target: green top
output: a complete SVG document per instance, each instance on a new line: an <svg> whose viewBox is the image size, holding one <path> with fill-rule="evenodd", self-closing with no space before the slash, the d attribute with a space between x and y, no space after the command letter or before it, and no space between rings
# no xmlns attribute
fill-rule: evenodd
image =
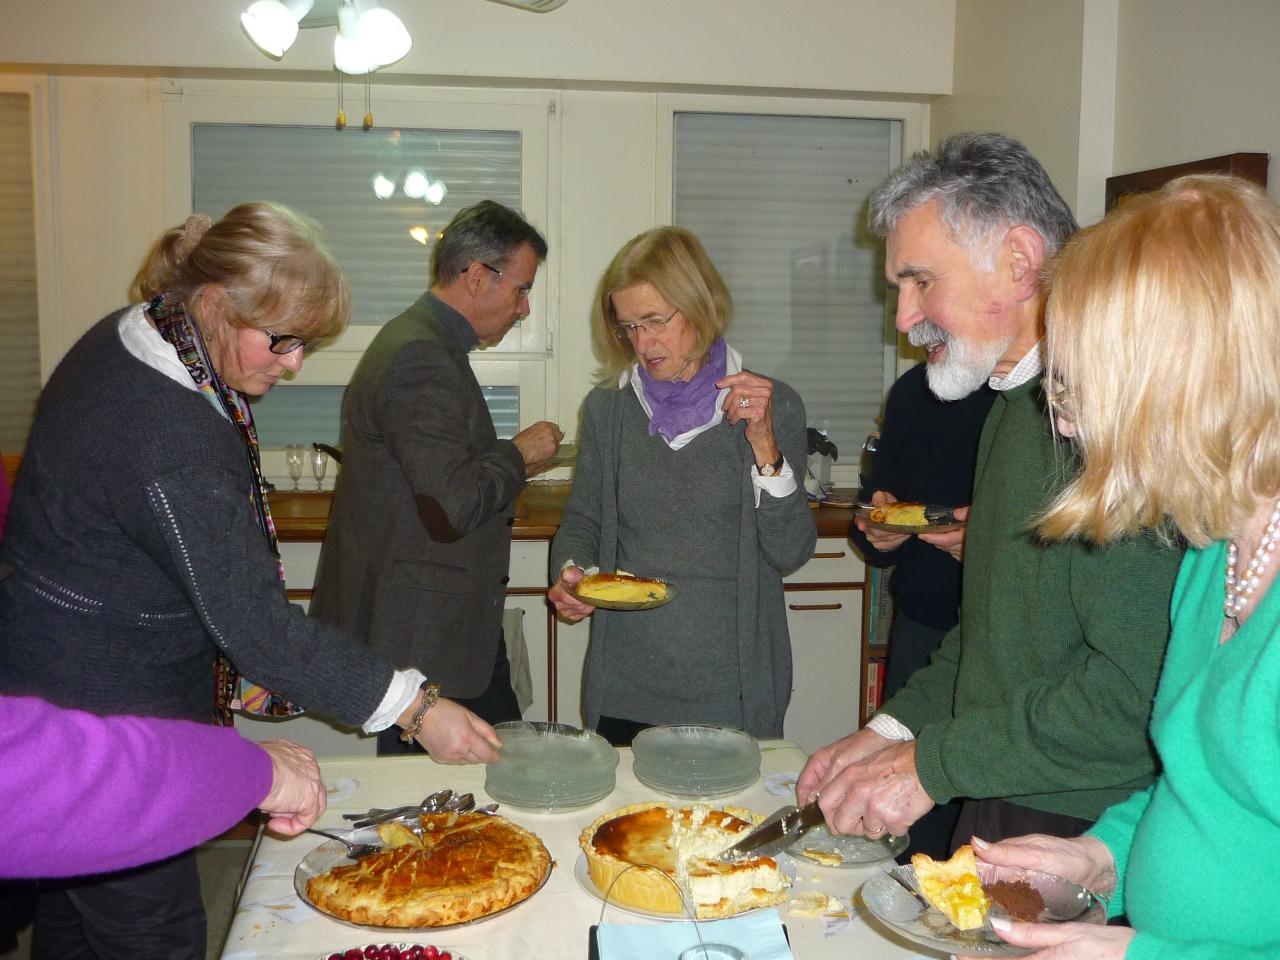
<svg viewBox="0 0 1280 960"><path fill-rule="evenodd" d="M960 622L945 638L929 666L916 673L882 709L917 734L916 765L922 786L939 804L955 797L1004 799L1032 808L1089 820L1152 780L1154 763L1146 727L1168 632L1169 599L1180 554L1147 537L1129 539L1103 549L1078 541L1043 544L1031 530L1033 518L1073 471L1069 447L1053 440L1037 378L999 395L985 423L979 447L973 499L966 541Z"/></svg>
<svg viewBox="0 0 1280 960"><path fill-rule="evenodd" d="M1280 591L1273 587L1261 599L1259 607L1224 646L1218 642L1224 615L1226 546L1222 543L1186 554L1172 604L1173 632L1152 715L1151 732L1163 769L1153 786L1106 812L1092 832L1114 853L1119 883L1111 904L1111 914L1126 913L1138 933L1126 953L1127 960L1258 960L1280 956L1275 901L1280 882L1280 644L1273 642L1280 625Z"/></svg>

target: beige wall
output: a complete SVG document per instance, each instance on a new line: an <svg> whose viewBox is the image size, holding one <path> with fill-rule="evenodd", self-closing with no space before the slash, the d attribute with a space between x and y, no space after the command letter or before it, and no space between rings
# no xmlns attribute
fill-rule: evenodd
<svg viewBox="0 0 1280 960"><path fill-rule="evenodd" d="M582 84L617 83L735 86L931 95L949 89L955 0L667 0L573 0L549 14L534 14L482 0L386 0L386 6L402 17L415 40L409 56L383 73L397 77L514 78ZM249 0L38 0L0 0L0 10L9 7L0 36L0 63L111 65L132 70L140 65L204 70L330 71L333 28L306 29L278 65L259 53L244 37L237 16ZM910 45L910 56L901 54L904 38Z"/></svg>
<svg viewBox="0 0 1280 960"><path fill-rule="evenodd" d="M1123 173L1242 151L1271 153L1270 193L1280 197L1280 175L1274 160L1280 153L1280 101L1274 94L1280 87L1280 3L1273 0L1122 0L1120 11L1114 173Z"/></svg>

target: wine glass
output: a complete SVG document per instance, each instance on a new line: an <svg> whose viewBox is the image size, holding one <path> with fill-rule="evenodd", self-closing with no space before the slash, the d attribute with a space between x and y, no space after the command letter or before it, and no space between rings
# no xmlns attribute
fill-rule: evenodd
<svg viewBox="0 0 1280 960"><path fill-rule="evenodd" d="M286 461L288 474L293 484L293 490L298 491L301 478L303 474L305 459L305 450L303 444L292 443L286 445Z"/></svg>
<svg viewBox="0 0 1280 960"><path fill-rule="evenodd" d="M323 490L323 482L326 472L329 459L329 454L325 451L314 447L311 454L311 463L313 475L317 483L317 490Z"/></svg>

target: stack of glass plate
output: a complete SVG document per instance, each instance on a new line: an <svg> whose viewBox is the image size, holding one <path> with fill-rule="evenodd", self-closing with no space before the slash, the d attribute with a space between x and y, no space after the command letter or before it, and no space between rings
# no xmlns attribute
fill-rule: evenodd
<svg viewBox="0 0 1280 960"><path fill-rule="evenodd" d="M681 797L706 798L723 796L743 790L758 780L761 760L757 741L746 733L732 728L698 725L675 725L649 728L638 734L633 741L633 770L638 780L657 791Z"/></svg>
<svg viewBox="0 0 1280 960"><path fill-rule="evenodd" d="M565 724L536 721L514 721L499 724L496 729L503 744L498 762L487 765L485 791L491 797L513 807L551 812L586 806L607 796L614 789L618 754L610 744L596 733Z"/></svg>

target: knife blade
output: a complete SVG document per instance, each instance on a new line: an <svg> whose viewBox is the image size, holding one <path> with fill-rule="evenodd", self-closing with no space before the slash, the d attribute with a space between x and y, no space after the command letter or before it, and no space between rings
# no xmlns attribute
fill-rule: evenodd
<svg viewBox="0 0 1280 960"><path fill-rule="evenodd" d="M815 827L824 823L825 819L815 799L801 808L790 805L782 807L740 840L719 855L716 859L730 863L748 857L770 856L791 845Z"/></svg>

